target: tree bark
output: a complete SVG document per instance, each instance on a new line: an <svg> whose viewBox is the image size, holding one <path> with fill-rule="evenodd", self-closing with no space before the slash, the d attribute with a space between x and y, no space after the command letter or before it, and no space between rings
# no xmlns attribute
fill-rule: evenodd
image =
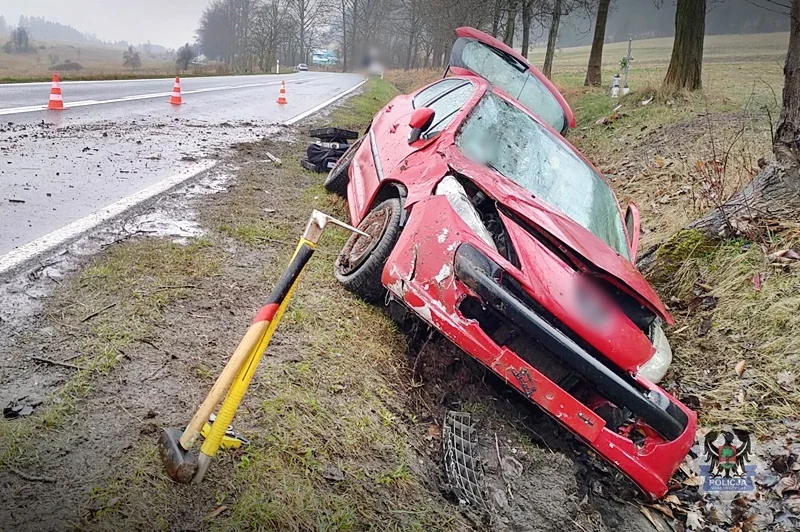
<svg viewBox="0 0 800 532"><path fill-rule="evenodd" d="M533 0L523 0L521 17L522 19L522 33L521 54L527 58L529 52L530 34L530 30L532 18L532 8Z"/></svg>
<svg viewBox="0 0 800 532"><path fill-rule="evenodd" d="M592 43L585 81L585 86L590 86L599 87L602 83L602 58L609 7L611 0L600 0L598 6L594 35Z"/></svg>
<svg viewBox="0 0 800 532"><path fill-rule="evenodd" d="M557 39L561 15L562 0L555 0L549 33L546 54L542 72L543 72L546 77L550 78L552 69L553 58Z"/></svg>
<svg viewBox="0 0 800 532"><path fill-rule="evenodd" d="M503 42L508 46L513 48L514 35L515 31L515 23L517 8L517 0L511 0L508 7L508 16L504 36Z"/></svg>
<svg viewBox="0 0 800 532"><path fill-rule="evenodd" d="M784 77L783 100L780 119L774 139L773 150L777 160L782 164L796 166L800 157L800 38L800 0L793 0L791 9L790 40L784 67Z"/></svg>
<svg viewBox="0 0 800 532"><path fill-rule="evenodd" d="M492 23L492 28L491 35L496 38L498 37L499 29L502 7L503 3L502 0L496 0L494 5L494 9Z"/></svg>
<svg viewBox="0 0 800 532"><path fill-rule="evenodd" d="M705 27L706 7L706 0L678 0L675 25L675 36L670 64L665 78L661 87L668 90L678 90L685 89L691 91L702 89L702 63Z"/></svg>

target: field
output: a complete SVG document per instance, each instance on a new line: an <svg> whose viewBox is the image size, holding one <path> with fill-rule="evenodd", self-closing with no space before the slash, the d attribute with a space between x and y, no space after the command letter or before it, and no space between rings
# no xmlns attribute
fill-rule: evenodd
<svg viewBox="0 0 800 532"><path fill-rule="evenodd" d="M123 66L123 48L115 46L91 43L84 44L39 40L33 39L31 52L25 53L8 53L0 46L0 82L46 80L51 77L55 66L70 62L78 62L84 68L74 71L59 69L62 79L115 79L127 77L145 77L175 75L175 67L174 62L140 52L142 66L134 72L129 68ZM8 40L8 36L0 34L0 45Z"/></svg>
<svg viewBox="0 0 800 532"><path fill-rule="evenodd" d="M59 521L84 529L477 530L684 530L703 520L721 529L761 530L788 516L785 498L768 487L735 503L700 496L685 475L678 476L677 496L659 506L644 505L625 482L555 424L521 403L441 338L400 330L382 310L362 303L341 288L330 273L344 234L327 232L234 424L252 440L250 447L224 452L201 486L177 486L165 478L154 445L161 427L181 424L209 386L285 264L312 207L346 217L346 204L323 190L320 176L302 170L296 160L305 148L304 126L258 143L239 145L223 167L233 175L229 188L192 203L207 234L182 245L157 237L122 238L58 282L40 314L15 335L4 356L23 371L10 371L5 382L24 389L30 374L53 384L34 417L0 422L0 526L6 509L14 516L8 528L41 529ZM800 338L800 277L795 265L774 261L774 253L800 247L800 230L795 221L783 221L767 239L671 240L674 234L752 178L770 152L771 124L778 116L786 35L708 37L702 93L669 95L658 90L669 59L671 41L662 39L634 43L630 96L613 102L606 91L582 87L588 48L560 49L554 63L555 78L578 116L578 127L567 136L608 178L622 204L637 201L642 213L642 249L664 243L651 279L677 321L667 332L676 356L664 387L698 412L704 429L729 424L751 430L769 472L769 449L796 449ZM489 524L450 499L441 466L441 420L448 407L469 411L477 418L487 477L497 518ZM365 90L319 122L361 129L398 90L409 91L441 74L429 71L387 73L387 82L372 79ZM606 46L604 83L609 83L626 44ZM524 472L508 485L501 455L513 456ZM47 357L73 366L36 366L28 357L44 344ZM283 159L281 167L268 162L267 152Z"/></svg>

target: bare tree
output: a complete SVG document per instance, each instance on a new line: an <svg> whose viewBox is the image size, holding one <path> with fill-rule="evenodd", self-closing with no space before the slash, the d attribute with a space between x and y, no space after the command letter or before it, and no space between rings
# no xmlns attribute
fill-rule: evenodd
<svg viewBox="0 0 800 532"><path fill-rule="evenodd" d="M543 74L549 78L551 77L553 59L556 45L560 21L562 13L562 0L554 0L548 38L546 53L543 68Z"/></svg>
<svg viewBox="0 0 800 532"><path fill-rule="evenodd" d="M591 48L585 81L585 86L594 86L599 87L602 82L602 57L605 38L606 27L611 0L599 0L595 25L595 30Z"/></svg>
<svg viewBox="0 0 800 532"><path fill-rule="evenodd" d="M135 50L133 46L129 46L128 49L123 52L123 66L130 67L133 71L138 70L141 66L141 60L139 52Z"/></svg>

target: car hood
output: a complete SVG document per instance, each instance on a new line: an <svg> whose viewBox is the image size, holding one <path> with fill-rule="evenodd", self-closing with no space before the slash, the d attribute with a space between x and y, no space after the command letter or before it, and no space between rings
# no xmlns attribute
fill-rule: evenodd
<svg viewBox="0 0 800 532"><path fill-rule="evenodd" d="M541 201L512 181L499 176L490 170L467 159L455 146L451 145L445 151L447 162L451 168L474 181L487 194L538 230L546 237L563 245L591 271L597 274L604 275L623 288L667 323L672 325L672 319L659 297L644 277L628 259L620 255L592 233L560 212Z"/></svg>

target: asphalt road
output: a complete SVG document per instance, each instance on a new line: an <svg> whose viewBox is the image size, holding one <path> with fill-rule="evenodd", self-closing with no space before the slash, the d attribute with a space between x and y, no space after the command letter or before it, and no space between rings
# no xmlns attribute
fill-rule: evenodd
<svg viewBox="0 0 800 532"><path fill-rule="evenodd" d="M234 76L182 79L184 105L174 106L167 103L173 84L173 79L79 82L61 82L66 111L49 111L41 109L48 101L50 83L0 85L0 259L7 253L177 173L202 165L204 159L217 157L235 143L283 133L276 126L302 114L362 82L360 75L305 72L283 76ZM282 79L286 81L288 105L278 105L276 101Z"/></svg>

